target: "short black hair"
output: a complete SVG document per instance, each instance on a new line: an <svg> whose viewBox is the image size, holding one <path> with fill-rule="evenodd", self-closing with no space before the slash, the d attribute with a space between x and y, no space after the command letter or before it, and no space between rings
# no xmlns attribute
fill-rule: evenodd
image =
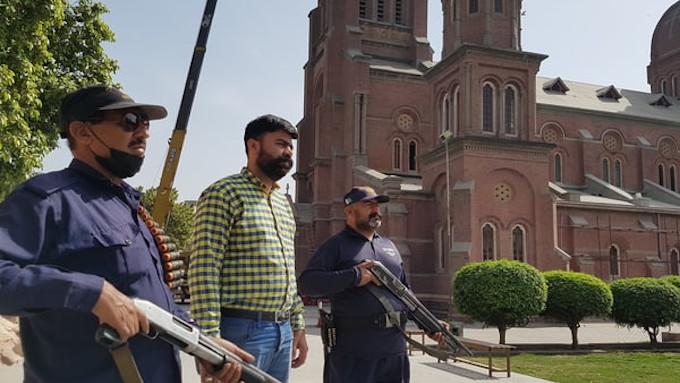
<svg viewBox="0 0 680 383"><path fill-rule="evenodd" d="M273 132L279 130L283 130L289 133L293 139L298 139L298 134L297 129L287 120L278 116L270 114L266 114L255 119L249 122L246 127L244 137L244 142L252 138L258 138L262 133L269 132Z"/></svg>

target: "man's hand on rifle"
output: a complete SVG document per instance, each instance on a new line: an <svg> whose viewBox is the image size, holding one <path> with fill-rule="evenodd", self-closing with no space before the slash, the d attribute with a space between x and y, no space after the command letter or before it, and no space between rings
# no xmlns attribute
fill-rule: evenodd
<svg viewBox="0 0 680 383"><path fill-rule="evenodd" d="M357 265L360 273L361 278L357 286L360 287L364 286L371 282L377 285L381 285L379 281L368 269L375 264L375 260L365 260Z"/></svg>
<svg viewBox="0 0 680 383"><path fill-rule="evenodd" d="M440 346L444 346L446 344L446 340L444 334L441 332L436 332L432 333L428 333L427 335L432 339L436 341L437 341ZM448 323L444 321L440 320L438 320L438 321L443 328L450 331L450 327Z"/></svg>
<svg viewBox="0 0 680 383"><path fill-rule="evenodd" d="M100 324L107 324L116 331L121 343L125 343L128 339L141 331L145 333L149 332L150 328L148 320L144 312L137 308L131 299L122 293L107 281L104 281L101 293L91 312L98 317Z"/></svg>
<svg viewBox="0 0 680 383"><path fill-rule="evenodd" d="M218 370L217 370L209 363L199 359L199 370L202 383L236 383L240 381L242 370L242 365L236 362L227 363ZM252 355L236 346L235 344L224 339L215 337L211 337L209 338L222 347L232 352L248 363L253 363L255 359Z"/></svg>

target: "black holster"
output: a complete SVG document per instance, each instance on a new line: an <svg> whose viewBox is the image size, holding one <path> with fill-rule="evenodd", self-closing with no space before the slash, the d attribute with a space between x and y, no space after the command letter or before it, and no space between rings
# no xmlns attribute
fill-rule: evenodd
<svg viewBox="0 0 680 383"><path fill-rule="evenodd" d="M321 330L321 336L324 347L324 352L327 354L331 352L333 347L336 345L336 328L333 322L333 316L329 313L320 308L319 311L319 323Z"/></svg>

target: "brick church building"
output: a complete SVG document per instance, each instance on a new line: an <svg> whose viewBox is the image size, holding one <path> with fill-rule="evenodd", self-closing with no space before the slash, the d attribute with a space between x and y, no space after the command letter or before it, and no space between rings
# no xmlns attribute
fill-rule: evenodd
<svg viewBox="0 0 680 383"><path fill-rule="evenodd" d="M321 0L310 13L309 56L305 66L304 115L298 126L300 135L297 145L296 200L298 271L303 269L317 245L344 227L342 195L354 185L369 185L392 198L383 208L385 218L380 233L394 241L402 255L411 285L423 301L440 310L449 309L452 276L463 264L493 259L514 259L529 263L540 270L562 269L590 273L608 282L614 278L678 274L680 238L680 1L667 10L654 31L648 75L650 93L623 89L613 84L585 84L568 79L536 77L546 55L521 50L521 0L443 0L443 42L441 61L433 62L427 35L427 0Z"/></svg>

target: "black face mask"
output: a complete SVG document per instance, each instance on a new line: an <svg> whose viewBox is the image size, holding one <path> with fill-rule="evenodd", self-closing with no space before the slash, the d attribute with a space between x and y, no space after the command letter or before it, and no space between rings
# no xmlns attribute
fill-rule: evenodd
<svg viewBox="0 0 680 383"><path fill-rule="evenodd" d="M100 165L115 176L121 178L121 179L130 177L138 173L144 160L144 157L134 155L115 149L109 147L110 157L105 158L95 154L95 158Z"/></svg>
<svg viewBox="0 0 680 383"><path fill-rule="evenodd" d="M105 158L100 156L95 153L95 160L105 169L115 176L122 179L130 177L138 173L144 160L143 156L137 156L110 147L92 131L90 132L105 146L109 149L110 157Z"/></svg>

